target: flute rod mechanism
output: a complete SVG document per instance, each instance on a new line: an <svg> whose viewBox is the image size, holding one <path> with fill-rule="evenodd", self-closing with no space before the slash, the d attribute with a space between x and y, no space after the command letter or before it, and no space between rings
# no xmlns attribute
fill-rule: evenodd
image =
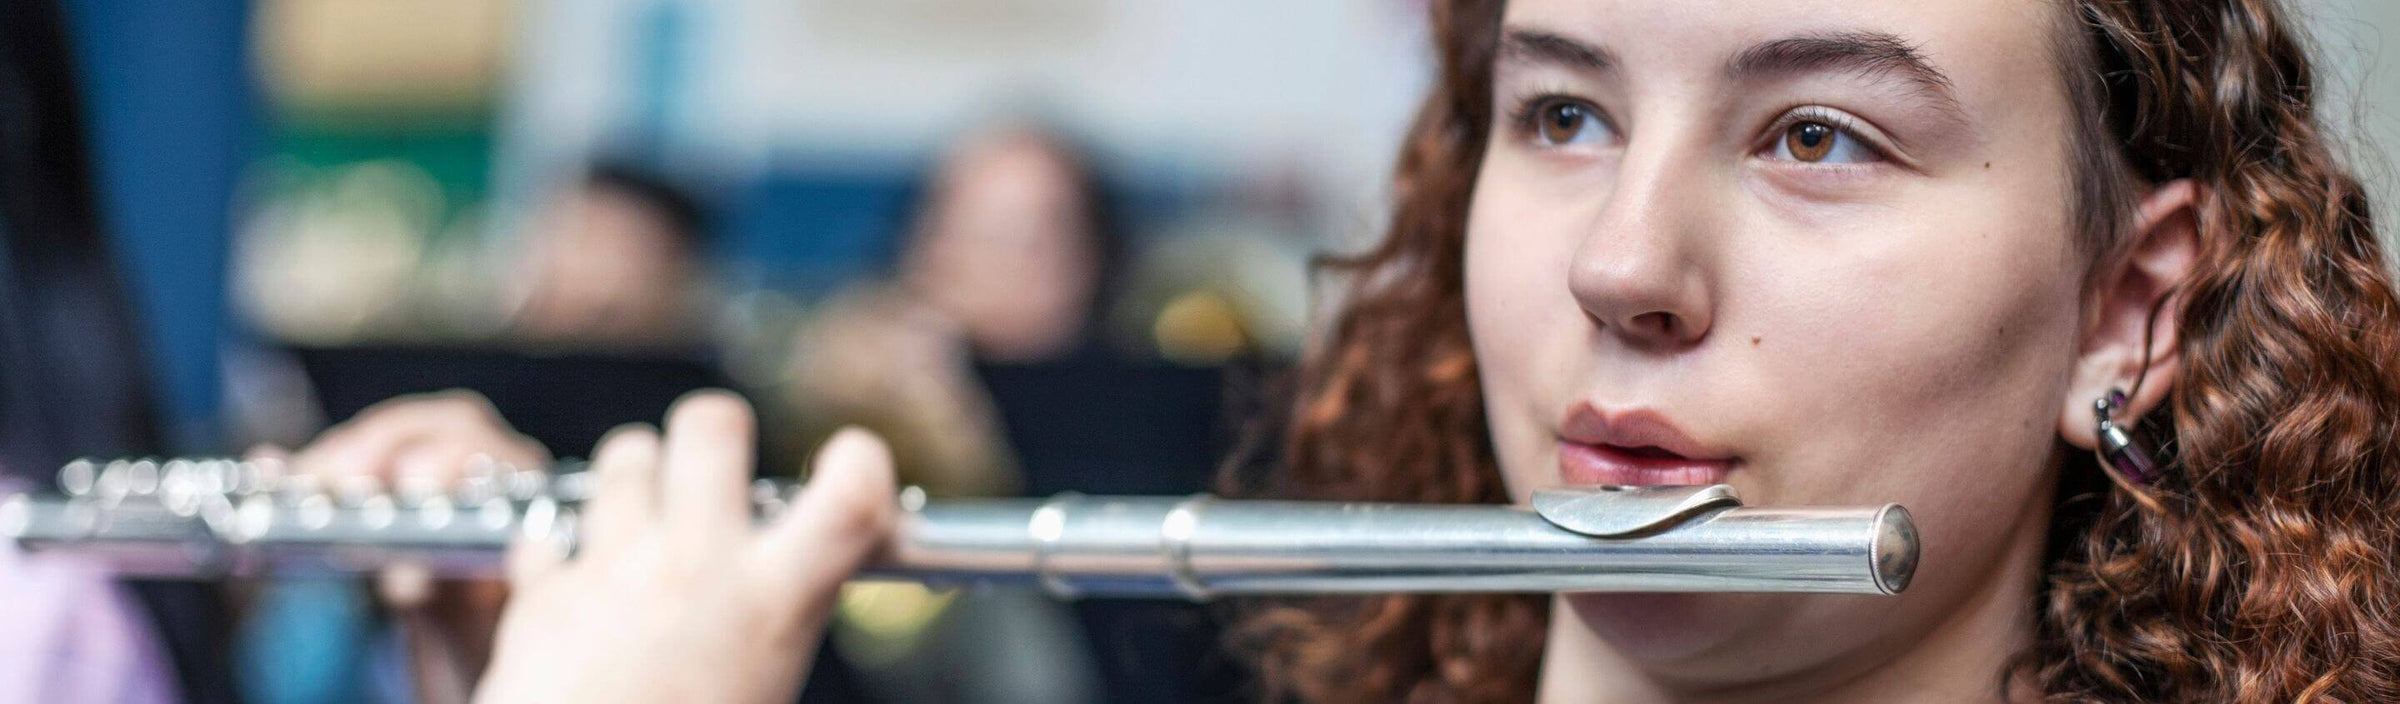
<svg viewBox="0 0 2400 704"><path fill-rule="evenodd" d="M928 500L914 489L902 493L903 519L886 554L860 578L913 580L939 586L1032 584L1061 597L1176 596L1203 600L1227 595L1422 592L1791 592L1896 594L1908 587L1920 550L1912 519L1901 506L1826 508L1746 507L1726 484L1705 487L1601 488L1537 492L1530 509L1511 506L1222 500L1209 497L1108 497L1067 494L1045 499ZM496 575L505 546L519 537L572 544L584 484L578 474L504 473L455 493L327 491L250 463L175 460L164 463L71 466L61 476L65 497L10 496L0 500L0 535L27 550L82 552L143 575L202 578L267 571L362 571L397 562L416 562L448 575ZM752 497L764 518L785 510L791 487L761 482Z"/></svg>

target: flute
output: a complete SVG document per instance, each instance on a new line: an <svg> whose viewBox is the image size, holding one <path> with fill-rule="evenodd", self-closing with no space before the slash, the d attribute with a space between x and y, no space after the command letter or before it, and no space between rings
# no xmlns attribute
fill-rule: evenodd
<svg viewBox="0 0 2400 704"><path fill-rule="evenodd" d="M1918 536L1908 511L1896 504L1867 507L1744 507L1730 485L1684 487L1603 487L1535 492L1530 506L1228 500L1209 497L1111 497L1064 494L1044 499L928 500L913 487L900 494L902 517L889 546L858 578L919 581L934 586L1032 585L1061 597L1176 597L1204 600L1231 595L1482 592L1782 592L1896 594L1907 588L1919 556ZM72 462L59 472L60 495L19 494L0 500L0 535L27 551L90 555L137 576L208 579L265 572L359 572L405 561L448 576L494 576L506 545L521 538L573 546L577 512L591 486L584 473L481 468L453 488L416 486L385 492L370 479L332 488L270 462L177 459ZM763 521L786 511L797 485L763 479L753 485L753 504Z"/></svg>

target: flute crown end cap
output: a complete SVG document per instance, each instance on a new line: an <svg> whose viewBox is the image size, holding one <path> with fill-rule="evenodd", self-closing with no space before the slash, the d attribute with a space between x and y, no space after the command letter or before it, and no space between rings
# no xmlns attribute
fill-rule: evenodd
<svg viewBox="0 0 2400 704"><path fill-rule="evenodd" d="M1895 503L1885 505L1875 518L1875 533L1870 546L1871 565L1877 588L1886 595L1899 594L1909 586L1920 557L1919 536L1910 514L1903 506Z"/></svg>

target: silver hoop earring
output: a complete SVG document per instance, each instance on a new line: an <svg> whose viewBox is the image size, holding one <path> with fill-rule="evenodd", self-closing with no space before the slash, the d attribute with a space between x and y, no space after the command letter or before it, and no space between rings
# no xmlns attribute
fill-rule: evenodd
<svg viewBox="0 0 2400 704"><path fill-rule="evenodd" d="M2093 404L2097 422L2097 452L2104 463L2126 479L2136 484L2148 484L2156 478L2156 466L2148 454L2135 444L2129 434L2112 419L2125 408L2127 397L2121 389L2112 389Z"/></svg>

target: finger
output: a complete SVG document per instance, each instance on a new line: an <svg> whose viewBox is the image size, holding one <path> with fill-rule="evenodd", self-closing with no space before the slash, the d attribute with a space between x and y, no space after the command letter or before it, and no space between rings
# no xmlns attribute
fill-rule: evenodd
<svg viewBox="0 0 2400 704"><path fill-rule="evenodd" d="M384 401L368 408L324 433L294 456L291 467L296 471L329 479L358 474L373 474L388 479L402 476L401 461L415 446L438 438L454 418L471 411L458 401L436 400L411 396ZM414 464L421 466L428 463L418 459Z"/></svg>
<svg viewBox="0 0 2400 704"><path fill-rule="evenodd" d="M488 429L492 435L485 451L491 458L505 467L524 470L540 470L550 465L551 456L546 447L529 437L495 427Z"/></svg>
<svg viewBox="0 0 2400 704"><path fill-rule="evenodd" d="M416 444L492 435L505 425L487 399L470 391L454 390L442 392L396 397L371 406L329 431L301 452L294 465L299 471L328 476L371 473L388 480L403 469L397 463ZM430 462L419 458L417 471L423 471ZM447 478L447 468L434 473Z"/></svg>
<svg viewBox="0 0 2400 704"><path fill-rule="evenodd" d="M378 425L360 425L346 423L327 432L293 456L287 466L296 473L311 475L328 480L344 476L384 470L407 446L421 441L422 435L414 430Z"/></svg>
<svg viewBox="0 0 2400 704"><path fill-rule="evenodd" d="M697 540L712 540L745 534L751 521L751 505L746 487L752 470L752 446L755 424L749 404L729 392L703 391L687 395L670 409L664 441L660 507L663 526L669 534Z"/></svg>
<svg viewBox="0 0 2400 704"><path fill-rule="evenodd" d="M530 456L525 448L516 446L513 442L487 433L482 436L464 435L429 437L401 449L391 462L391 474L408 481L429 481L439 486L453 487L470 478L497 479L501 470L509 468L541 469L547 463L522 459Z"/></svg>
<svg viewBox="0 0 2400 704"><path fill-rule="evenodd" d="M257 443L245 450L241 457L241 461L248 465L259 481L279 484L291 466L292 452L282 446L270 443Z"/></svg>
<svg viewBox="0 0 2400 704"><path fill-rule="evenodd" d="M417 442L400 448L382 473L395 477L392 483L419 491L430 488L435 491L447 491L474 485L473 480L496 482L504 479L502 471L520 468L538 471L547 466L546 451L538 444L507 433L480 427L459 432L424 437Z"/></svg>
<svg viewBox="0 0 2400 704"><path fill-rule="evenodd" d="M630 424L611 431L596 448L590 471L594 473L593 494L582 514L581 550L588 558L605 559L655 524L656 467L659 461L660 441L657 433L646 425Z"/></svg>
<svg viewBox="0 0 2400 704"><path fill-rule="evenodd" d="M274 461L278 462L287 461L291 458L291 451L279 445L271 443L258 443L252 445L243 452L242 459L249 462Z"/></svg>
<svg viewBox="0 0 2400 704"><path fill-rule="evenodd" d="M400 396L380 402L361 412L360 417L380 416L389 422L413 425L446 425L499 426L501 419L498 410L481 394L470 389L454 388L442 391Z"/></svg>
<svg viewBox="0 0 2400 704"><path fill-rule="evenodd" d="M488 500L505 490L504 478L499 472L503 465L488 452L494 446L489 441L470 438L431 438L406 448L394 459L392 473L399 477L393 482L414 497L428 492L449 494L461 500L474 501Z"/></svg>
<svg viewBox="0 0 2400 704"><path fill-rule="evenodd" d="M567 556L567 550L561 536L571 531L554 530L540 535L519 534L509 545L505 558L505 566L508 582L512 590L522 593L563 569Z"/></svg>
<svg viewBox="0 0 2400 704"><path fill-rule="evenodd" d="M471 446L496 469L511 470L542 470L550 464L551 456L546 447L536 440L513 431L505 422L495 417L487 422L478 422L469 427L460 429L455 436L459 443Z"/></svg>
<svg viewBox="0 0 2400 704"><path fill-rule="evenodd" d="M454 490L465 472L468 459L476 453L474 446L443 438L429 437L397 449L385 468L378 468L378 472L394 476L397 484L440 487L445 491Z"/></svg>
<svg viewBox="0 0 2400 704"><path fill-rule="evenodd" d="M839 430L821 449L814 460L810 478L789 510L770 527L755 547L765 553L757 556L763 563L777 566L778 588L794 593L831 598L834 588L859 569L870 556L880 548L892 530L897 519L896 485L892 455L887 445L874 434L855 427Z"/></svg>
<svg viewBox="0 0 2400 704"><path fill-rule="evenodd" d="M432 597L434 577L429 568L419 563L405 562L390 566L378 571L375 576L376 592L383 603L395 609L408 610L422 606Z"/></svg>

